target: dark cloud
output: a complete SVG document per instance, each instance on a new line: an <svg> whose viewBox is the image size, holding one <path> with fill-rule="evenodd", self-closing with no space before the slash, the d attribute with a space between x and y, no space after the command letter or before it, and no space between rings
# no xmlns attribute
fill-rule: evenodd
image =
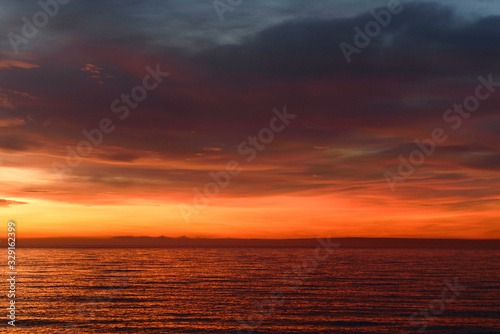
<svg viewBox="0 0 500 334"><path fill-rule="evenodd" d="M0 135L0 148L9 151L27 151L41 146L39 143L31 139L21 135Z"/></svg>
<svg viewBox="0 0 500 334"><path fill-rule="evenodd" d="M461 75L492 70L500 54L500 41L497 37L500 26L500 16L478 18L474 20L466 19L457 15L452 7L429 2L425 3L415 2L404 4L404 10L399 14L393 15L391 23L377 36L371 39L371 43L358 54L353 55L351 64L347 63L339 46L342 41L352 45L355 34L353 28L357 26L364 30L365 24L375 19L368 13L345 19L291 21L267 29L246 39L240 45L221 46L198 55L198 60L217 67L223 71L248 72L262 72L288 76L295 75L330 75L341 72L404 72L422 75Z"/></svg>
<svg viewBox="0 0 500 334"><path fill-rule="evenodd" d="M500 154L483 153L479 152L478 153L469 155L467 160L464 163L465 166L476 169L480 169L496 171L500 170Z"/></svg>

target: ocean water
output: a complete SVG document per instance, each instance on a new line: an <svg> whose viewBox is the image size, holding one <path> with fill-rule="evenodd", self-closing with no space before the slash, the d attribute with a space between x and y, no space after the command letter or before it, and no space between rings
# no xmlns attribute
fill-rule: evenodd
<svg viewBox="0 0 500 334"><path fill-rule="evenodd" d="M500 333L500 251L493 250L407 249L336 249L325 259L314 261L314 248L172 248L168 249L18 249L16 256L17 267L16 290L16 328L7 324L7 298L2 298L3 319L0 329L3 333L239 333L354 333ZM4 279L4 293L9 287Z"/></svg>

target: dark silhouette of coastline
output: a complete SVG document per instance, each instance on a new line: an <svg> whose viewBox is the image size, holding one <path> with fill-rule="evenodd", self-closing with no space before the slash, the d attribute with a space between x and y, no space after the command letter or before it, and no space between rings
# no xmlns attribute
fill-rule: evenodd
<svg viewBox="0 0 500 334"><path fill-rule="evenodd" d="M305 239L248 239L226 238L195 238L181 237L177 238L165 237L144 237L120 236L108 238L84 238L80 237L70 238L21 238L16 240L16 247L33 248L84 248L88 247L121 248L157 248L180 247L274 247L278 248L291 247L302 247L307 248L317 246L317 240L313 238ZM339 243L341 248L433 248L476 249L500 249L500 239L429 239L407 238L331 238L335 243ZM7 240L0 240L5 245Z"/></svg>

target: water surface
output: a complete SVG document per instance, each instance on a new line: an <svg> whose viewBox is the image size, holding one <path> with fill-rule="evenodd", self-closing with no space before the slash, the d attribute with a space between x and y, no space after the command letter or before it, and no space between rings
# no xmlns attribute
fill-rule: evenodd
<svg viewBox="0 0 500 334"><path fill-rule="evenodd" d="M301 286L294 288L293 274L284 282L283 275L315 253L313 248L171 248L164 249L17 249L17 333L236 333L242 322L241 333L284 333L399 333L403 331L416 334L423 324L419 319L427 321L426 333L500 333L500 250L338 249L309 274L302 273ZM431 302L440 299L446 283L455 279L467 287L434 318L416 317L411 324L409 318L413 313L429 307ZM4 319L0 328L1 333L14 332ZM268 305L259 311L259 303Z"/></svg>

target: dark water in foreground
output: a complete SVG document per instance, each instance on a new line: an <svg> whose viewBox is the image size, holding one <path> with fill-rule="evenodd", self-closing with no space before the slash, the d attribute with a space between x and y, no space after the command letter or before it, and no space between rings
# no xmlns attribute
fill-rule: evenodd
<svg viewBox="0 0 500 334"><path fill-rule="evenodd" d="M236 333L242 321L241 333L274 333L402 333L418 333L426 322L425 333L500 333L500 251L474 250L358 249L337 249L308 274L299 269L305 259L314 255L314 249L226 248L213 249L199 248L177 248L169 249L17 249L16 328L7 325L6 297L2 298L3 318L0 333ZM293 288L298 282L293 274L283 281L283 274L292 271L294 266L302 277L300 287ZM455 277L455 294L443 281L453 282ZM424 311L410 322L409 317L420 309ZM5 280L3 290L6 294L8 287ZM448 303L442 303L442 293ZM266 305L259 310L259 303Z"/></svg>

